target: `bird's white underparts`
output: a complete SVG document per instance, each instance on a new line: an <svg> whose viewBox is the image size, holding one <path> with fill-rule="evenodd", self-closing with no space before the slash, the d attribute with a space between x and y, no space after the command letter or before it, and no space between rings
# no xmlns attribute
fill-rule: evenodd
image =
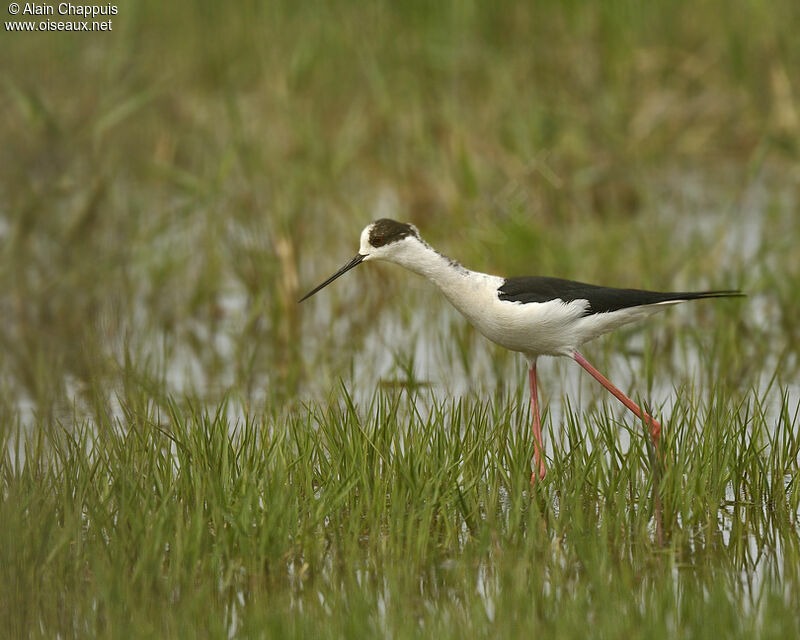
<svg viewBox="0 0 800 640"><path fill-rule="evenodd" d="M646 413L594 368L577 350L579 346L603 334L676 304L694 299L739 296L740 291L728 290L689 292L663 292L605 287L557 278L535 276L507 278L472 271L437 251L423 240L416 226L389 219L380 219L367 226L361 233L359 250L355 257L329 278L303 297L302 302L362 262L381 260L395 263L430 280L457 310L486 338L505 348L522 353L528 361L533 421L535 465L531 481L544 477L546 470L542 444L538 402L536 363L539 356L567 356L574 359L629 409L647 424L656 445L661 431L660 423Z"/></svg>

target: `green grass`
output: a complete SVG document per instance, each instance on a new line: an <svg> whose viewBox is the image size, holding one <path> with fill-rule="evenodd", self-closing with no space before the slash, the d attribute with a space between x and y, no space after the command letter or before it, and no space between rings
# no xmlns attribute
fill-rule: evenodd
<svg viewBox="0 0 800 640"><path fill-rule="evenodd" d="M676 627L688 634L718 632L738 636L775 629L785 636L797 634L798 555L797 414L785 403L772 421L756 397L734 398L721 392L706 403L686 392L665 426L668 463L661 483L667 543L655 544L651 477L643 440L631 425L631 447L620 448L617 422L607 414L568 414L547 480L531 493L528 482L532 449L526 405L517 397L446 400L400 392L377 392L366 406L356 406L343 388L324 405L234 422L225 417L226 404L216 415L187 406L157 410L144 398L119 421L54 429L27 441L23 460L5 461L2 519L4 614L14 637L39 629L79 635L180 635L189 628L203 634L351 636L483 635L517 636L534 627L547 636L581 636L589 619L595 635L667 636Z"/></svg>
<svg viewBox="0 0 800 640"><path fill-rule="evenodd" d="M798 3L790 2L433 3L341 2L242 2L234 9L203 1L122 5L111 34L11 34L0 28L0 609L0 629L11 637L704 637L791 637L800 635L800 441L798 437L800 312L799 144L800 140ZM477 336L425 283L391 266L363 266L302 306L295 300L352 256L361 227L380 215L413 221L433 245L472 268L507 275L544 274L624 286L672 289L743 288L748 298L687 306L588 345L587 354L611 379L653 408L663 425L668 465L654 475L639 422L606 402L596 385L567 361L540 363L550 475L532 491L529 485L532 446L523 362ZM653 480L663 505L665 544L657 544Z"/></svg>

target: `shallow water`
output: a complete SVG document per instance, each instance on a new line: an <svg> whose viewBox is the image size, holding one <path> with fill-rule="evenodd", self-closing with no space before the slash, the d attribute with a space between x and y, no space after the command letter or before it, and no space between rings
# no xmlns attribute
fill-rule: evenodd
<svg viewBox="0 0 800 640"><path fill-rule="evenodd" d="M427 282L390 264L384 274L402 283L391 298L376 306L363 283L376 284L376 279L355 271L304 304L297 333L305 372L292 396L272 392L286 363L268 363L243 395L237 388L237 371L243 360L237 344L247 340L245 329L252 302L237 280L229 279L217 301L219 312L210 325L208 318L192 318L188 329L170 334L150 327L145 298L134 306L129 346L146 371L156 372L165 393L178 397L187 396L214 409L230 389L227 411L234 421L278 401L290 406L327 397L341 379L357 403L366 404L377 386L404 388L430 387L436 397L515 393L527 403L527 379L523 357L505 352L466 326L466 322ZM769 270L775 268L769 248L786 230L795 230L797 204L790 188L776 195L766 179L755 179L739 193L726 187L710 188L707 179L683 175L652 184L657 204L649 210L653 226L665 218L673 220L671 241L714 251L718 271L690 281L685 273L676 273L675 288L721 288L743 284L749 297L733 303L709 301L685 304L587 345L582 351L622 390L652 406L662 421L668 420L684 384L694 385L701 401L709 398L702 382L709 379L710 333L732 313L742 314L749 327L770 343L770 351L753 364L754 393L773 411L780 409L784 392L790 408L800 404L800 386L795 375L782 375L782 367L797 372L798 362L780 329L782 309L773 291L756 288ZM581 411L597 401L606 402L620 420L632 420L577 364L565 359L541 358L539 367L542 401L547 410L549 428L557 434L565 413L565 401ZM54 416L63 423L93 417L85 383L65 372L62 401L57 404ZM327 254L303 259L302 280L316 282L327 275L332 265L353 251L344 237ZM16 384L18 418L27 430L36 426L42 408ZM114 418L122 419L118 370L104 381L108 388L108 409ZM652 363L653 383L643 379L644 363L640 354L667 340L673 345ZM377 207L381 215L400 217L399 199L383 189ZM734 282L732 273L744 272L747 282ZM109 344L109 349L121 361L123 349ZM176 225L168 232L179 236L182 230ZM743 355L749 352L748 344L740 344Z"/></svg>

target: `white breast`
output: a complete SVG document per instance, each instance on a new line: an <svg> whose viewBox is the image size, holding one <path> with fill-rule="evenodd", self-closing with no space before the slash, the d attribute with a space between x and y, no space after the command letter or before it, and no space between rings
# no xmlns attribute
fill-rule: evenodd
<svg viewBox="0 0 800 640"><path fill-rule="evenodd" d="M490 340L510 350L521 352L531 357L542 355L570 355L582 344L602 334L647 316L663 308L663 304L641 306L604 313L585 315L589 305L588 300L576 300L569 302L554 300L542 303L524 303L499 300L498 290L506 279L469 270L440 254L416 237L408 237L394 244L391 249L376 258L394 262L429 279L478 331Z"/></svg>
<svg viewBox="0 0 800 640"><path fill-rule="evenodd" d="M499 300L497 289L504 283L504 279L472 272L462 286L443 292L453 306L461 312L477 330L490 340L508 349L534 357L541 355L569 356L582 344L621 326L641 319L661 309L665 305L647 305L603 313L584 315L589 305L587 300L576 300L569 302L554 300L542 303L524 303Z"/></svg>

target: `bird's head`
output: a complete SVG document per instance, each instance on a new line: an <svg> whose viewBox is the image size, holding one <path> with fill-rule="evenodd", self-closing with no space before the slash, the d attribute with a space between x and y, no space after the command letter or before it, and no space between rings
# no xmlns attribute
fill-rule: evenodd
<svg viewBox="0 0 800 640"><path fill-rule="evenodd" d="M300 302L310 297L345 273L364 261L375 260L384 260L392 262L401 262L402 255L408 250L410 243L420 242L421 238L417 229L414 225L395 221L391 219L384 218L376 221L365 227L361 234L359 251L354 258L347 263L338 271L303 297Z"/></svg>
<svg viewBox="0 0 800 640"><path fill-rule="evenodd" d="M359 255L363 256L363 261L374 260L384 260L392 262L408 248L410 242L418 241L421 239L417 228L413 225L396 221L391 219L383 218L368 225L361 233Z"/></svg>

